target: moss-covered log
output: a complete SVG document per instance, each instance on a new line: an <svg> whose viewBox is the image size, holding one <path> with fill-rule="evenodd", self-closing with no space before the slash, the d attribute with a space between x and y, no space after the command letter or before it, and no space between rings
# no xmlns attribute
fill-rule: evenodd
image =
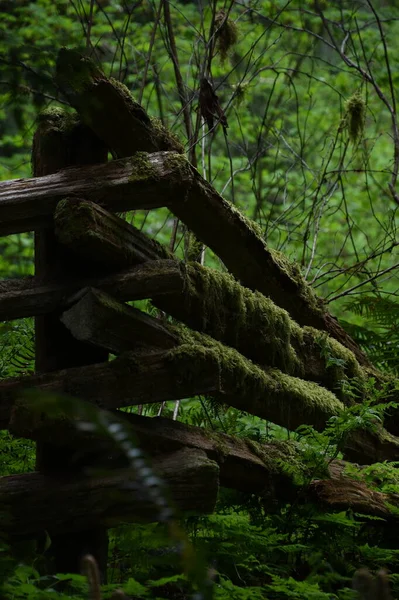
<svg viewBox="0 0 399 600"><path fill-rule="evenodd" d="M287 309L298 323L325 330L354 352L361 363L368 364L367 358L356 344L324 307L321 301L304 279L298 266L289 262L283 255L272 251L268 248L259 229L228 202L221 197L209 183L199 176L198 172L181 157L172 155L168 160L179 162L186 177L188 172L195 183L191 188L189 196L182 201L177 197L168 205L181 220L207 245L221 258L231 272L244 284L253 290L257 289L273 299L277 305ZM131 133L137 130L137 120L150 127L151 120L143 109L134 102L128 90L116 82L108 80L102 72L91 60L75 51L62 49L59 53L57 64L57 81L86 124L90 126L103 141L115 150L117 157L128 157L138 150L153 152L158 149L154 146L152 132L143 129L138 137Z"/></svg>
<svg viewBox="0 0 399 600"><path fill-rule="evenodd" d="M149 155L145 153L136 153L133 157L102 164L68 168L51 175L29 179L20 179L0 182L0 235L40 229L52 225L52 217L57 204L61 200L72 196L89 199L107 207L114 212L143 208L149 209L167 205L174 196L184 198L191 181L184 181L179 163L164 160L168 153L162 152Z"/></svg>
<svg viewBox="0 0 399 600"><path fill-rule="evenodd" d="M137 266L118 274L84 279L74 278L58 283L41 284L35 277L4 281L0 282L0 320L8 320L43 314L58 308L63 309L76 300L75 295L87 286L91 286L112 294L116 298L123 301L143 299L164 293L182 293L184 282L179 264L175 261L151 261Z"/></svg>
<svg viewBox="0 0 399 600"><path fill-rule="evenodd" d="M308 465L304 462L302 450L293 442L260 443L184 424L170 419L144 417L129 413L118 413L130 426L135 443L152 457L155 465L160 456L185 448L195 449L203 452L219 465L220 485L247 493L259 495L266 510L273 510L277 503L294 502L299 496L302 502L312 501L331 510L351 510L358 512L397 521L397 510L391 511L389 505L399 506L397 496L380 493L367 486L361 477L361 468L358 469L359 481L345 472L349 464L342 461L322 461L317 472L313 463ZM81 449L98 453L100 448L105 458L104 468L115 468L124 464L124 458L109 440L79 431L70 415L65 414L57 401L53 402L54 415L38 410L33 399L16 404L11 423L11 430L17 435L36 440L53 440L61 445L67 443L77 452ZM373 460L379 461L381 457L377 454ZM96 462L98 467L104 464ZM349 472L353 472L352 464Z"/></svg>
<svg viewBox="0 0 399 600"><path fill-rule="evenodd" d="M211 394L224 403L292 429L306 422L318 429L323 429L327 419L342 412L343 405L332 393L316 384L286 375L275 369L263 370L243 357L238 352L201 335L202 346L194 339L167 352L146 354L128 353L111 362L0 383L0 426L7 427L15 400L27 389L32 388L40 392L61 393L85 399L103 408L113 409L121 407L190 397L200 394ZM393 460L399 458L399 440L390 436L383 429L374 433L368 432L366 439L354 433L350 442L346 447L347 455L355 456L360 463L374 462L377 456Z"/></svg>
<svg viewBox="0 0 399 600"><path fill-rule="evenodd" d="M123 522L146 521L157 521L159 516L157 509L151 502L142 483L131 469L123 469L100 476L47 476L37 473L0 477L0 509L2 516L2 531L12 536L31 537L47 531L50 535L69 532L76 532L102 526L111 527ZM218 465L207 457L203 451L192 449L182 449L174 453L158 458L155 470L165 482L167 491L178 510L194 512L199 514L210 513L214 510L218 491ZM27 497L29 497L29 510L27 510Z"/></svg>
<svg viewBox="0 0 399 600"><path fill-rule="evenodd" d="M284 309L280 308L269 298L258 292L254 292L240 285L232 276L202 266L197 263L181 264L184 293L152 298L154 305L196 330L210 335L214 338L236 349L245 356L261 365L274 366L289 374L320 383L344 399L340 391L341 382L355 378L361 381L367 377L367 372L362 369L353 353L326 333L309 327L300 327ZM87 217L79 227L79 210L74 212L72 203L63 202L61 211L64 216L63 222L59 224L59 234L70 249L77 247L84 258L98 264L103 261L106 267L116 264L120 267L136 262L139 256L130 249L143 241L141 232L112 215L88 202L82 203L88 208L82 210ZM161 256L169 255L163 247L147 240L148 250L143 251L142 255L155 253ZM118 245L113 241L120 229L125 233L125 241ZM71 227L80 233L75 237L63 232L63 223L68 231ZM100 214L106 218L103 225L99 219ZM98 254L92 250L94 246L98 247Z"/></svg>
<svg viewBox="0 0 399 600"><path fill-rule="evenodd" d="M155 348L159 350L172 348L179 343L179 337L169 328L163 325L161 321L151 317L145 313L125 304L116 301L110 295L93 288L86 288L80 295L78 300L62 315L61 320L75 338L95 346L106 349L116 354L131 350Z"/></svg>
<svg viewBox="0 0 399 600"><path fill-rule="evenodd" d="M332 393L316 384L286 375L275 369L263 370L243 357L238 352L201 335L202 346L198 340L189 337L189 342L169 351L149 354L127 353L112 362L25 378L0 383L0 423L7 423L14 400L26 387L50 392L67 394L90 401L104 408L113 408L189 397L200 394L215 394L222 402L293 429L304 423L309 423L319 429L323 428L327 419L342 412L343 405Z"/></svg>
<svg viewBox="0 0 399 600"><path fill-rule="evenodd" d="M83 121L96 132L99 137L107 143L111 151L118 157L129 156L138 151L155 152L161 150L184 151L182 144L176 137L166 130L158 119L150 118L140 104L135 102L128 88L120 82L114 79L109 79L93 61L74 50L62 48L58 55L56 70L56 81L67 97L71 104L79 113Z"/></svg>

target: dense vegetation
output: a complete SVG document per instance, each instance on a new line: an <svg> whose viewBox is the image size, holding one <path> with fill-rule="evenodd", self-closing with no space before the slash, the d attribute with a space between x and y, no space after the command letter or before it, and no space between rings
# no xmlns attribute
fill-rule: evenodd
<svg viewBox="0 0 399 600"><path fill-rule="evenodd" d="M398 208L399 130L396 111L398 75L395 65L399 28L399 3L395 0L335 0L252 0L216 2L91 0L0 0L0 180L29 176L32 137L38 112L49 106L68 105L53 80L57 51L63 46L85 49L103 68L106 74L124 82L147 111L180 137L190 159L217 190L258 223L268 244L299 263L304 275L378 367L397 375L399 351L396 214ZM216 514L183 522L201 562L206 561L215 570L215 598L319 599L352 597L350 584L354 571L362 565L374 570L384 566L392 571L393 588L399 593L398 533L393 526L350 511L330 514L297 500L266 512L259 497L222 490ZM190 588L181 570L179 552L162 525L122 526L111 531L109 582L104 598L118 585L134 598L187 598ZM340 443L349 430L367 422L371 413L383 416L379 392L371 386L367 404L333 423L323 435L305 427L294 433L202 398L188 398L179 404L180 421L259 441L293 439L300 443L307 460L316 473L320 457L339 458ZM10 598L87 597L86 580L81 575L45 575L46 540L41 553L24 543L18 556L3 545L0 563L4 576L4 596ZM29 319L1 325L0 377L33 373L33 321ZM128 220L184 258L187 234L165 208L125 215ZM33 233L1 238L0 274L5 279L33 273ZM34 445L0 431L1 476L34 469ZM377 490L399 493L396 463L368 467L366 478ZM212 120L204 108L203 77L213 82L223 114ZM205 265L225 269L211 251L205 250ZM173 403L163 408L163 416L173 416ZM159 406L146 407L143 414L158 414ZM143 301L139 307L150 312L153 308Z"/></svg>

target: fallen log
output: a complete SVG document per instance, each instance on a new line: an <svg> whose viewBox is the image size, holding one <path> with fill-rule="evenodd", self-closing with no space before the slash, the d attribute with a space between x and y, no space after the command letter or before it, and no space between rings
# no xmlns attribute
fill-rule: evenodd
<svg viewBox="0 0 399 600"><path fill-rule="evenodd" d="M301 328L291 319L286 311L275 306L271 300L240 285L229 276L194 263L181 266L182 288L184 293L155 296L154 304L198 331L203 332L233 348L262 366L275 367L288 374L310 381L314 381L333 392L341 400L350 406L353 402L352 397L346 398L343 389L343 382L355 378L360 382L365 381L369 374L361 368L353 354L335 340L311 328ZM76 338L109 350L117 354L141 346L156 346L157 333L161 326L159 320L130 309L110 296L92 288L86 288L79 296L77 301L64 313L63 321ZM183 343L186 330L177 328L165 322L162 326L162 335L159 339L162 349ZM169 333L169 344L163 339ZM198 335L198 343L203 343ZM146 327L141 323L145 319Z"/></svg>
<svg viewBox="0 0 399 600"><path fill-rule="evenodd" d="M204 452L208 457L219 465L220 485L247 493L261 495L263 504L269 510L285 502L292 503L300 496L302 502L312 501L331 510L349 510L395 521L399 518L396 510L391 511L390 506L399 506L399 501L395 494L383 494L369 487L361 479L361 468L359 468L360 480L355 480L344 473L348 463L336 460L321 462L319 472L315 474L315 467L304 464L300 447L293 442L260 443L189 425L161 417L151 418L118 411L118 416L128 424L132 432L134 442L153 459L154 465L164 453L175 452L183 448L189 448ZM13 432L19 436L37 440L54 439L60 445L69 444L71 448L93 451L98 461L98 449L102 448L103 456L112 456L112 462L105 462L111 469L123 465L123 456L112 443L94 434L81 433L72 418L67 416L59 409L52 415L35 410L34 401L23 401L16 405L10 425ZM283 466L289 464L297 467L289 471ZM297 484L299 474L305 483L301 486ZM377 453L374 460L381 460Z"/></svg>
<svg viewBox="0 0 399 600"><path fill-rule="evenodd" d="M157 508L150 500L143 483L132 469L124 469L100 475L63 477L49 476L37 473L0 477L0 509L2 516L2 532L15 537L32 537L46 530L50 535L101 527L112 527L122 522L147 521L156 521L160 517ZM158 457L153 470L162 477L166 485L165 493L180 512L188 511L200 514L213 512L218 494L218 466L201 451L193 449L181 449L174 453ZM29 498L29 511L26 504L27 494Z"/></svg>
<svg viewBox="0 0 399 600"><path fill-rule="evenodd" d="M185 344L164 352L147 354L127 353L112 362L65 370L39 376L32 376L0 383L0 426L8 427L11 412L17 398L21 397L26 389L34 389L39 393L63 394L84 399L100 407L109 409L185 398L200 394L212 395L221 402L294 430L300 425L307 423L320 430L331 416L340 414L344 406L332 393L316 384L286 375L275 369L262 370L235 351L203 336L203 340L208 346L201 346L198 342ZM346 456L363 464L374 462L378 457L382 460L396 460L399 456L399 440L380 428L376 430L353 432L345 444Z"/></svg>

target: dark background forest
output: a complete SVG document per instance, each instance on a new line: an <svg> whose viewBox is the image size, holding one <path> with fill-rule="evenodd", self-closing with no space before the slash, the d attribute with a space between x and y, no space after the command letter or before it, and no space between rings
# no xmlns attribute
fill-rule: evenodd
<svg viewBox="0 0 399 600"><path fill-rule="evenodd" d="M0 0L0 181L30 177L32 140L40 112L52 106L73 110L53 78L59 48L75 48L89 56L108 76L124 83L145 110L181 139L188 159L217 191L257 224L266 244L299 265L304 278L379 370L395 378L399 368L399 328L397 212L399 208L399 127L397 114L399 3L395 0L317 0L131 1L97 0ZM373 571L388 568L394 592L399 593L399 531L379 518L347 510L329 512L301 500L301 495L271 512L257 495L221 489L215 514L182 518L182 525L193 545L198 560L213 567L214 598L319 600L352 598L351 581L357 568L364 566ZM370 383L367 401L320 433L305 425L294 432L202 396L142 407L143 415L176 418L181 422L259 442L282 441L297 444L309 466L307 474L295 473L295 463L283 465L302 485L321 458L342 458L340 442L351 428L366 426L372 416L382 420L381 391ZM104 599L118 586L133 598L189 598L189 588L175 545L160 523L120 525L110 531L108 583L103 590ZM0 556L4 598L87 598L86 577L46 573L46 555L52 539L38 546L32 542L11 548L5 537ZM34 373L34 320L30 318L0 324L0 375L2 379ZM166 208L133 211L123 215L127 221L186 260L189 233ZM0 238L0 277L2 280L34 274L34 233L21 233ZM35 470L35 444L0 431L0 476L6 476ZM396 462L369 465L364 475L377 491L399 494ZM223 273L225 266L209 248L201 247L199 261ZM215 90L218 104L210 113L204 105L204 80ZM158 313L149 300L132 303L152 316Z"/></svg>

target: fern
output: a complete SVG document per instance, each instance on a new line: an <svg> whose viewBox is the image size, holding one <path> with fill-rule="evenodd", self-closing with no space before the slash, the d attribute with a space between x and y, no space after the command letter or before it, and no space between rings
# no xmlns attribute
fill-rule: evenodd
<svg viewBox="0 0 399 600"><path fill-rule="evenodd" d="M365 295L346 303L345 308L351 311L364 322L360 324L341 321L345 328L370 357L373 362L382 369L391 370L395 373L399 373L399 303L391 298L383 298L378 295Z"/></svg>

